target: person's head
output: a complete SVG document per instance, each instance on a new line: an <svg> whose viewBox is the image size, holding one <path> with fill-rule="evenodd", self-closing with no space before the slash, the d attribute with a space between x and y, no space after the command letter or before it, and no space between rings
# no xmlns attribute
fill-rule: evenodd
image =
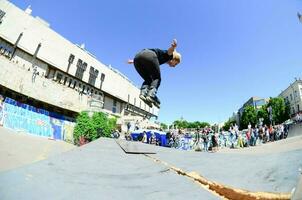
<svg viewBox="0 0 302 200"><path fill-rule="evenodd" d="M168 61L168 64L170 67L174 67L181 62L181 54L175 51L173 52L173 56L172 60Z"/></svg>

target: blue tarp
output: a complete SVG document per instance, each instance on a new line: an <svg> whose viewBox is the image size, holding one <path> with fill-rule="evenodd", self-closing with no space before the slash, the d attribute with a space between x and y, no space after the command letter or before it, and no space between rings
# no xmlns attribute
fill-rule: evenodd
<svg viewBox="0 0 302 200"><path fill-rule="evenodd" d="M140 134L144 134L143 133L145 130L147 137L147 141L148 143L150 139L153 132L155 135L157 140L158 139L160 142L160 146L166 146L167 144L166 137L166 133L161 131L155 130L141 129L139 130L133 131L131 134L132 139L135 141L137 141Z"/></svg>

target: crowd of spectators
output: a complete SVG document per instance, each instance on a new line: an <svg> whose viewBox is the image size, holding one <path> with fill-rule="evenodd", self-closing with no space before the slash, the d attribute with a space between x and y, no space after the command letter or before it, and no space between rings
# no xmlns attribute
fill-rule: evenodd
<svg viewBox="0 0 302 200"><path fill-rule="evenodd" d="M187 150L192 150L210 152L215 152L222 148L242 148L259 145L270 142L272 142L283 139L287 137L289 128L287 124L274 125L266 126L268 125L252 127L250 124L247 129L243 130L239 130L237 124L231 126L229 130L220 130L219 132L215 131L208 127L202 129L198 129L194 131L180 130L173 130L167 133L168 146L172 148L177 148Z"/></svg>

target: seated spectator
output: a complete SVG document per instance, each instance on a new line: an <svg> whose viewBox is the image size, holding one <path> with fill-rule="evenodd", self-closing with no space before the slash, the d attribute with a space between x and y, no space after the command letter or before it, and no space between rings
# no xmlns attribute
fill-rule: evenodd
<svg viewBox="0 0 302 200"><path fill-rule="evenodd" d="M151 136L149 140L149 143L153 145L156 145L156 137L154 133L152 131Z"/></svg>
<svg viewBox="0 0 302 200"><path fill-rule="evenodd" d="M142 139L141 141L144 143L147 143L147 135L145 131L144 130Z"/></svg>

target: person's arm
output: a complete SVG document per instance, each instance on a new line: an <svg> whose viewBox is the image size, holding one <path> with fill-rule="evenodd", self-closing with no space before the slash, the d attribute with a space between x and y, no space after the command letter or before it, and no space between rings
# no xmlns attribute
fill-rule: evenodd
<svg viewBox="0 0 302 200"><path fill-rule="evenodd" d="M133 64L134 62L132 59L128 59L127 63L129 64Z"/></svg>
<svg viewBox="0 0 302 200"><path fill-rule="evenodd" d="M177 40L175 39L174 38L169 49L168 50L168 55L173 55L173 53L177 46Z"/></svg>

